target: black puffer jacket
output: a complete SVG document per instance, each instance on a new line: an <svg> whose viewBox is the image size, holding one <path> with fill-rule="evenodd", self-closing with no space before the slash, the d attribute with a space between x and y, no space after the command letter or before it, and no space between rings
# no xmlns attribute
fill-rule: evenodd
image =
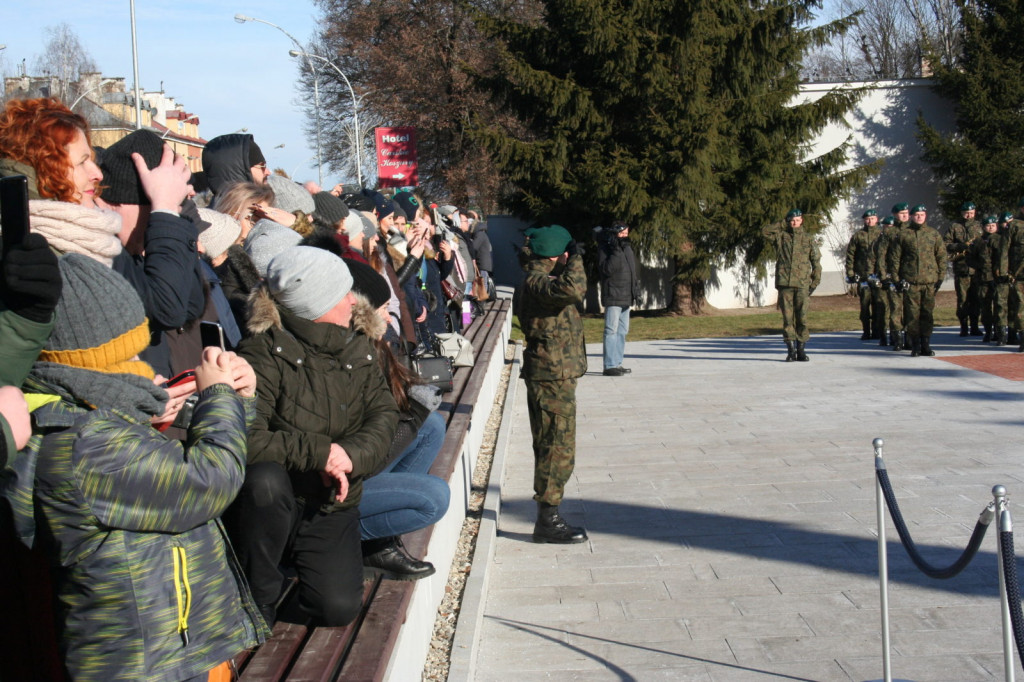
<svg viewBox="0 0 1024 682"><path fill-rule="evenodd" d="M290 472L297 495L327 511L357 506L361 497L362 480L380 471L388 462L388 453L398 421L398 409L378 363L375 349L365 335L337 325L303 320L276 304L264 286L253 295L249 323L251 337L242 341L237 351L253 366L259 382L257 416L248 435L248 462L272 461L282 464ZM334 502L319 476L326 464L332 442L341 445L353 462L348 497L341 503Z"/></svg>
<svg viewBox="0 0 1024 682"><path fill-rule="evenodd" d="M601 279L601 301L603 306L630 307L636 302L640 291L635 257L628 238L619 238L613 236L601 242L598 250L599 268Z"/></svg>

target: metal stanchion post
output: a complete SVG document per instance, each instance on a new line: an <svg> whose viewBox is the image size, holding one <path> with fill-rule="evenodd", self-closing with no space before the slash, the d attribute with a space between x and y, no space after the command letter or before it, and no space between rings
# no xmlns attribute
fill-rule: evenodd
<svg viewBox="0 0 1024 682"><path fill-rule="evenodd" d="M888 600L887 547L886 540L885 507L881 486L876 471L885 469L885 464L882 458L882 449L884 442L882 438L875 438L872 443L875 455L875 480L878 546L878 559L880 590L880 601L883 666L883 679L887 682L892 682L891 672Z"/></svg>
<svg viewBox="0 0 1024 682"><path fill-rule="evenodd" d="M1006 488L1001 485L997 485L992 488L993 501L998 518L997 527L997 564L999 576L999 587L1000 595L1005 678L1006 682L1014 682L1015 676L1015 665L1013 651L1013 639L1008 597L1006 588L1004 570L1004 563L1001 550L1001 533L1012 531L1012 525L1009 511L1006 504Z"/></svg>

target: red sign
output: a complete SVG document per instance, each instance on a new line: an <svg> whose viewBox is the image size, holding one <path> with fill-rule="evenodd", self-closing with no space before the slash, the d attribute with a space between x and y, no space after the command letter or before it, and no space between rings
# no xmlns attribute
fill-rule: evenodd
<svg viewBox="0 0 1024 682"><path fill-rule="evenodd" d="M418 185L418 173L416 143L416 129L412 127L375 127L375 136L379 184L380 188L412 186Z"/></svg>

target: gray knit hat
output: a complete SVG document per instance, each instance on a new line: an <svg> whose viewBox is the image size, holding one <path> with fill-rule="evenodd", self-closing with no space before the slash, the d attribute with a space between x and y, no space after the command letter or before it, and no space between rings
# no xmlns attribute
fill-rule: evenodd
<svg viewBox="0 0 1024 682"><path fill-rule="evenodd" d="M261 275L266 276L268 264L277 255L290 247L297 245L301 239L301 235L289 228L268 219L260 219L252 229L247 236L243 244L243 248L250 257Z"/></svg>
<svg viewBox="0 0 1024 682"><path fill-rule="evenodd" d="M320 192L313 197L315 208L314 219L318 225L326 229L335 229L344 219L350 212L347 206L339 198L328 192Z"/></svg>
<svg viewBox="0 0 1024 682"><path fill-rule="evenodd" d="M198 208L201 219L211 225L199 232L199 239L208 258L214 259L223 254L238 238L241 233L241 225L233 217L215 210L206 208Z"/></svg>
<svg viewBox="0 0 1024 682"><path fill-rule="evenodd" d="M309 216L316 210L312 195L304 188L287 178L273 173L268 177L267 181L275 193L274 207L292 213L296 211L300 211Z"/></svg>
<svg viewBox="0 0 1024 682"><path fill-rule="evenodd" d="M343 222L343 227L345 232L350 239L354 238L355 236L364 232L364 227L362 219L354 212L350 212L345 218Z"/></svg>
<svg viewBox="0 0 1024 682"><path fill-rule="evenodd" d="M266 274L267 285L271 294L279 304L297 316L307 320L316 320L334 308L352 290L353 278L346 263L340 258L326 250L307 246L294 246L279 253L270 261Z"/></svg>
<svg viewBox="0 0 1024 682"><path fill-rule="evenodd" d="M378 233L378 222L375 216L371 213L364 211L359 211L358 213L363 226L364 238L368 240Z"/></svg>

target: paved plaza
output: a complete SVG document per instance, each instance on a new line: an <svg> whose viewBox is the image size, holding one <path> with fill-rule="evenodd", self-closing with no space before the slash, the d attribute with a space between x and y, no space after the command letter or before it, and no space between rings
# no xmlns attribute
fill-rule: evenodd
<svg viewBox="0 0 1024 682"><path fill-rule="evenodd" d="M562 508L569 521L585 523L590 542L565 547L530 542L534 514L530 436L523 384L518 380L508 395L485 516L453 654L451 680L528 682L534 680L874 680L882 676L872 438L883 437L886 463L907 524L926 558L935 565L949 565L962 550L996 483L1005 485L1024 529L1024 429L1024 383L941 359L1000 354L1005 362L976 363L1010 376L1024 366L1024 356L981 344L947 327L933 336L937 358L912 358L859 340L859 332L818 335L808 345L810 363L784 363L785 348L779 336L628 343L625 377L601 377L600 344L587 345L591 370L578 384L578 462ZM920 681L1004 679L994 524L974 562L958 577L944 582L927 578L911 564L889 524L893 677Z"/></svg>

